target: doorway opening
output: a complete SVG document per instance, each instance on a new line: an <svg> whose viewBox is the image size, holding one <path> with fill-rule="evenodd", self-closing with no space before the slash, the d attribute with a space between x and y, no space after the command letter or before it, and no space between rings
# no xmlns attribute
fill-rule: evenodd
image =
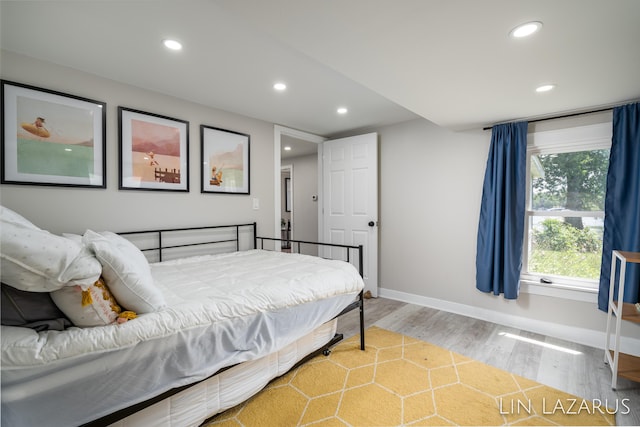
<svg viewBox="0 0 640 427"><path fill-rule="evenodd" d="M276 125L274 129L274 160L275 170L274 201L275 208L274 237L282 236L282 204L286 202L281 199L286 193L284 180L289 177L291 190L291 234L298 241L321 241L351 245L362 245L365 249L363 263L363 276L365 287L373 296L377 296L378 258L378 135L373 133L331 140L315 135ZM299 165L297 157L284 151L284 146L298 142L315 147L315 153L305 157L315 163L313 169L309 163ZM313 190L305 192L300 191L304 186L301 172L312 170ZM283 162L292 165L290 176L282 176L281 169ZM315 226L300 226L303 220L313 219ZM303 202L312 202L312 209L302 211ZM318 255L317 247L306 253L301 247L299 252ZM293 243L292 252L297 252L297 243ZM282 250L279 244L274 250Z"/></svg>
<svg viewBox="0 0 640 427"><path fill-rule="evenodd" d="M289 239L317 241L322 229L321 208L318 202L318 197L322 190L320 148L325 138L312 134L276 125L274 129L274 155L275 173L274 198L275 213L274 236L281 238L286 232ZM289 248L276 247L275 250L284 250ZM291 148L285 151L285 147Z"/></svg>
<svg viewBox="0 0 640 427"><path fill-rule="evenodd" d="M293 205L293 164L281 165L281 180L282 186L280 191L282 195L281 210L281 240L282 238L281 247L282 251L287 252L291 252L291 243L287 241L294 238L292 231L292 226L294 214Z"/></svg>

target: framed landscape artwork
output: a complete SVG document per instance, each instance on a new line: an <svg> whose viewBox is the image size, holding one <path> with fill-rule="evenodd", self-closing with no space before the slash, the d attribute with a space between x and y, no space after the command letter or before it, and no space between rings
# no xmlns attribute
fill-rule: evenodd
<svg viewBox="0 0 640 427"><path fill-rule="evenodd" d="M250 136L246 134L203 125L201 125L201 148L202 158L201 181L201 193L250 194L250 167L249 163L250 145Z"/></svg>
<svg viewBox="0 0 640 427"><path fill-rule="evenodd" d="M120 171L119 189L179 191L189 191L188 172L188 136L189 122L169 117L126 108L118 106L119 120Z"/></svg>
<svg viewBox="0 0 640 427"><path fill-rule="evenodd" d="M1 141L3 158L1 183L40 185L90 187L106 188L106 158L105 141L106 103L50 90L3 80L1 84L2 92L2 130Z"/></svg>

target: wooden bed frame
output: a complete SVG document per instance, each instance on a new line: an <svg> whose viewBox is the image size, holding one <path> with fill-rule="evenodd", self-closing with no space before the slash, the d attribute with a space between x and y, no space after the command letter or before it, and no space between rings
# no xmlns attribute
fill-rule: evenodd
<svg viewBox="0 0 640 427"><path fill-rule="evenodd" d="M276 246L284 242L290 245L292 252L299 253L303 247L328 248L342 249L346 262L357 261L357 266L360 276L363 277L363 245L355 246L297 240L262 237L257 236L257 223L242 224L134 231L118 233L136 244L151 261L158 261L185 256L196 249L200 255L207 252L220 253L252 249L275 250ZM150 399L120 410L82 425L85 426L107 426L215 376L234 366L229 366L221 369L209 377L195 383L172 389ZM335 317L340 316L355 309L359 309L360 335L360 348L365 351L364 310L364 291L360 291L357 299ZM320 354L329 355L331 347L343 339L343 335L337 332L332 339L320 348L301 359L291 370Z"/></svg>

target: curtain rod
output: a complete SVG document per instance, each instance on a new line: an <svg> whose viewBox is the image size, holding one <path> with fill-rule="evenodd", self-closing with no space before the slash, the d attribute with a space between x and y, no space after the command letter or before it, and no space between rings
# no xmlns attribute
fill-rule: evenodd
<svg viewBox="0 0 640 427"><path fill-rule="evenodd" d="M532 123L549 120L564 118L596 113L610 111L617 107L621 106L640 102L640 98L636 99L622 102L621 103L598 109L580 112L561 114L554 116L536 119L528 120L528 123ZM484 127L483 130L488 130L492 129L494 125L486 127ZM514 121L499 123L500 124L519 121L514 119Z"/></svg>
<svg viewBox="0 0 640 427"><path fill-rule="evenodd" d="M582 112L570 113L554 116L543 118L528 120L528 123L533 123L542 121L558 119L578 116L583 115L609 111L613 110L616 107L612 106L612 107L603 108L599 109L586 111ZM483 130L491 130L495 125L492 126L484 127ZM626 104L619 104L624 106ZM509 123L508 121L503 123Z"/></svg>

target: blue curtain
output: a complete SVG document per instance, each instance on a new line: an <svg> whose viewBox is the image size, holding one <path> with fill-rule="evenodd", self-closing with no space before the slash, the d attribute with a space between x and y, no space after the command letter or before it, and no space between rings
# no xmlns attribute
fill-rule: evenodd
<svg viewBox="0 0 640 427"><path fill-rule="evenodd" d="M608 311L608 305L612 250L640 252L640 102L615 108L613 112L613 132L606 191L603 248L598 304L599 310ZM626 273L624 298L625 302L635 303L639 301L640 273L640 265L628 263ZM617 279L614 295L617 295Z"/></svg>
<svg viewBox="0 0 640 427"><path fill-rule="evenodd" d="M493 126L491 144L485 173L478 232L476 262L476 288L484 292L492 292L496 295L503 293L505 299L516 299L518 295L523 248L526 183L526 155L527 121Z"/></svg>

